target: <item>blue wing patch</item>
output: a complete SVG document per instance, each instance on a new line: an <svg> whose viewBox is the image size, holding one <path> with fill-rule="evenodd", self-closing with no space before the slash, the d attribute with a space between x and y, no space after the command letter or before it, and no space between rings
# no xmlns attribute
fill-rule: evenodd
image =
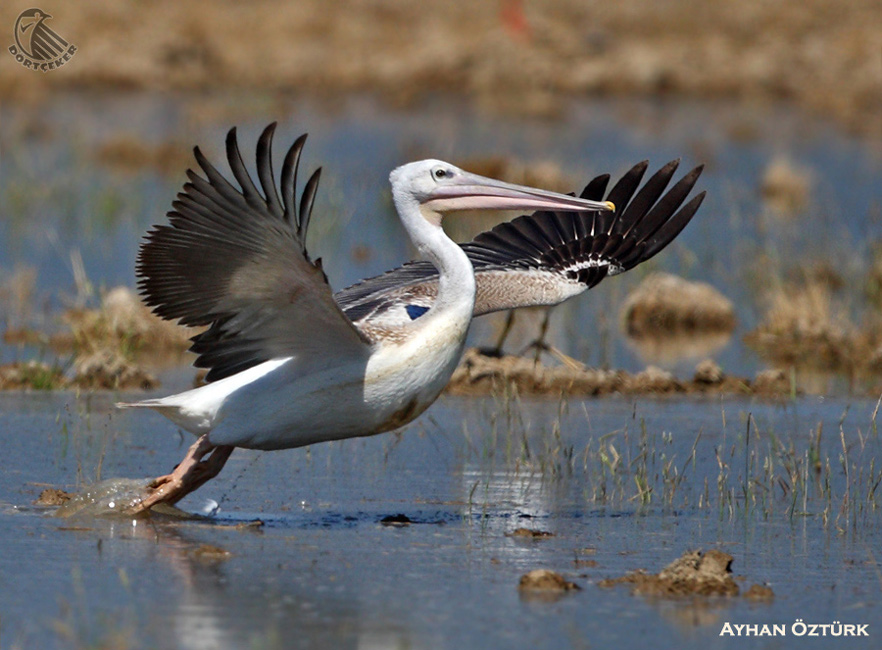
<svg viewBox="0 0 882 650"><path fill-rule="evenodd" d="M410 304L405 306L406 311L411 320L415 320L426 313L429 309L428 307L417 305Z"/></svg>

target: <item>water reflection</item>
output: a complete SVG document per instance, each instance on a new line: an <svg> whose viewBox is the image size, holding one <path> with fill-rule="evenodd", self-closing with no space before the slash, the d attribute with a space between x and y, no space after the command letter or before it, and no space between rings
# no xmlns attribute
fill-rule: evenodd
<svg viewBox="0 0 882 650"><path fill-rule="evenodd" d="M327 573L275 555L276 561L268 562L263 555L246 552L262 545L261 533L234 530L224 525L192 522L176 524L119 520L102 522L99 528L105 538L100 547L105 556L133 559L131 542L146 542L137 561L144 564L141 575L133 577L134 583L143 587L143 571L162 583L159 590L153 589L152 617L158 612L169 622L152 630L158 647L173 647L188 650L237 650L248 647L285 648L301 645L305 638L311 647L357 648L421 648L421 643L402 622L383 619L362 606L359 597L344 588L334 588L335 577ZM301 549L314 554L315 548Z"/></svg>
<svg viewBox="0 0 882 650"><path fill-rule="evenodd" d="M659 336L646 335L638 337L629 336L625 339L629 348L636 353L643 363L656 364L663 366L668 366L682 362L696 362L713 356L722 350L731 342L732 332L693 332Z"/></svg>

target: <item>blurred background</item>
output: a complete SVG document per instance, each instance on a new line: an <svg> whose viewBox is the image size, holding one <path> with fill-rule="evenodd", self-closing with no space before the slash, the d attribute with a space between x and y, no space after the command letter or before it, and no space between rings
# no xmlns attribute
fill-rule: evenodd
<svg viewBox="0 0 882 650"><path fill-rule="evenodd" d="M304 164L325 167L309 247L322 257L335 290L412 257L388 198L387 172L405 161L431 156L500 177L576 192L596 173L617 175L646 158L653 170L673 158L683 158L683 173L699 162L708 164L699 186L709 198L681 238L655 260L552 312L548 342L584 364L638 371L651 364L688 377L703 358L710 357L727 373L750 376L770 368L783 370L809 391L875 391L882 382L882 182L882 5L871 0L838 3L815 0L721 3L686 0L611 3L582 0L406 1L190 2L101 0L87 3L46 3L47 25L79 49L64 66L47 74L24 69L7 51L0 56L0 297L4 332L0 361L69 363L85 345L84 313L107 308L107 296L115 286L135 287L134 261L141 234L162 218L182 182L196 143L221 165L223 134L238 124L243 151L250 150L264 124L279 120L276 156L301 132L310 132ZM679 279L665 305L646 307L648 322L633 322L640 295L653 296L660 272ZM521 353L537 334L543 311L521 316L506 349ZM12 46L15 19L33 3L13 1L0 6L0 43ZM494 343L505 316L478 320L471 337L477 346ZM463 241L493 222L451 218L448 230ZM136 332L114 333L128 343L124 357L145 346ZM104 319L97 330L102 338L115 326Z"/></svg>

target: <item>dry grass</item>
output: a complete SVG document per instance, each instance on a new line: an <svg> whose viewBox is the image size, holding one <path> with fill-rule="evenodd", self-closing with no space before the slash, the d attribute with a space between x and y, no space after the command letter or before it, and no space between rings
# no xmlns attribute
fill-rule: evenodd
<svg viewBox="0 0 882 650"><path fill-rule="evenodd" d="M147 143L133 135L119 135L101 145L96 154L97 161L110 169L132 173L148 168L164 174L179 174L181 170L192 166L191 146L176 142Z"/></svg>
<svg viewBox="0 0 882 650"><path fill-rule="evenodd" d="M3 324L7 329L20 327L31 317L36 283L36 271L31 268L18 268L13 273L0 275L0 305L3 315Z"/></svg>
<svg viewBox="0 0 882 650"><path fill-rule="evenodd" d="M179 361L190 343L189 339L196 331L159 318L143 305L137 295L127 287L118 287L106 293L98 310L70 310L65 317L72 329L75 351L74 368L77 384L84 387L107 388L135 387L148 388L157 385L156 379L141 365L148 353L153 366L163 359Z"/></svg>
<svg viewBox="0 0 882 650"><path fill-rule="evenodd" d="M108 349L116 351L124 357L130 358L141 352L158 353L178 353L189 347L189 340L198 330L181 327L174 323L155 316L140 300L136 293L127 287L117 287L104 294L99 310L80 309L68 311L65 317L71 328L78 354L83 356Z"/></svg>
<svg viewBox="0 0 882 650"><path fill-rule="evenodd" d="M859 357L867 358L863 339L855 327L845 315L847 311L836 300L829 285L821 281L809 281L799 284L786 284L772 289L767 296L768 309L760 325L745 337L745 342L764 357L780 365L804 363L817 368L836 370L848 370L859 364Z"/></svg>
<svg viewBox="0 0 882 650"><path fill-rule="evenodd" d="M809 202L813 177L812 173L807 169L797 166L786 158L779 158L771 161L764 173L761 183L761 192L766 205L776 214L787 217L792 216L802 211Z"/></svg>
<svg viewBox="0 0 882 650"><path fill-rule="evenodd" d="M744 337L745 343L775 367L802 374L799 384L811 392L824 392L834 374L849 380L852 389L877 396L882 388L878 383L882 372L882 291L882 257L877 250L871 250L869 265L849 274L833 265L817 262L767 274L764 283L758 287L763 314L758 325ZM818 386L812 389L802 380L814 381Z"/></svg>
<svg viewBox="0 0 882 650"><path fill-rule="evenodd" d="M0 366L0 390L24 390L28 389L41 390L52 390L66 387L68 383L63 370L60 366L37 361L17 362Z"/></svg>
<svg viewBox="0 0 882 650"><path fill-rule="evenodd" d="M249 3L157 0L149 3L100 0L54 7L51 27L80 48L74 58L59 71L40 76L12 63L0 67L0 92L5 98L40 99L60 88L179 90L254 90L336 93L368 90L394 102L410 102L427 92L454 92L472 97L477 105L522 114L553 115L561 109L560 97L589 94L672 94L737 98L788 99L865 133L882 133L879 44L882 39L882 6L874 0L852 0L846 9L826 0L785 0L769 3L726 3L691 0L651 3L634 0L612 3L595 0L505 0L481 3L453 0L430 6L414 0L338 0L332 10L320 0L284 4L270 0ZM24 3L4 3L0 8L0 25L10 30Z"/></svg>
<svg viewBox="0 0 882 650"><path fill-rule="evenodd" d="M131 289L118 287L104 294L100 309L70 309L63 317L71 331L50 336L26 328L8 329L3 333L6 342L34 345L52 349L58 354L73 353L69 362L49 364L42 362L15 363L0 367L0 390L28 389L91 388L107 389L156 387L158 382L145 366L156 367L166 362L179 363L190 343L189 339L196 331L158 318L149 311Z"/></svg>

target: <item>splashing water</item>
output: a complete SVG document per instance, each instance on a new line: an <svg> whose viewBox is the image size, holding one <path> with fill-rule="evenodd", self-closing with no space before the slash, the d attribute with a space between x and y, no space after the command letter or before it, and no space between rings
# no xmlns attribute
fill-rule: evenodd
<svg viewBox="0 0 882 650"><path fill-rule="evenodd" d="M141 502L148 494L148 484L150 480L145 478L139 479L111 478L86 487L57 509L56 516L66 518L74 516L89 516L94 517L105 516L126 516L126 512L135 505Z"/></svg>

